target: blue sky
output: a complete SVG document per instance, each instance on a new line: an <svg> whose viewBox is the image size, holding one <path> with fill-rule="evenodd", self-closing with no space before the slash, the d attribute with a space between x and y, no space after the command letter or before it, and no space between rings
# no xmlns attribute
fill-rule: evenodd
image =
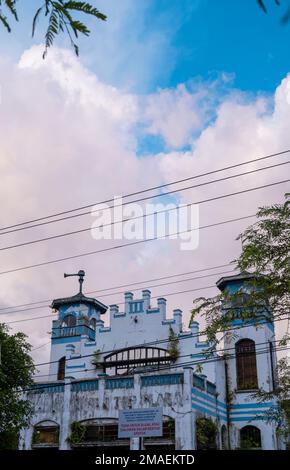
<svg viewBox="0 0 290 470"><path fill-rule="evenodd" d="M91 38L80 39L81 53L81 60L105 82L140 94L154 91L158 88L174 87L179 83L186 83L198 78L203 80L211 78L222 72L234 74L234 86L242 90L253 91L273 91L288 71L290 29L290 25L282 26L279 20L287 5L287 0L282 1L281 7L276 7L272 1L266 2L270 11L265 15L258 6L256 0L139 0L125 0L118 2L111 0L91 1L109 16L107 23L94 25L90 20L92 31ZM21 23L14 28L14 34L9 35L1 29L0 36L0 55L17 59L24 50L33 44L41 42L44 25L41 21L34 41L30 38L31 18L40 1L32 0L21 0L19 4ZM69 46L67 38L59 38L56 43Z"/></svg>
<svg viewBox="0 0 290 470"><path fill-rule="evenodd" d="M67 36L59 37L45 62L41 58L45 24L40 20L35 39L31 38L32 15L42 0L18 0L20 21L10 35L0 28L0 82L1 92L0 121L0 158L1 174L0 199L5 201L2 218L6 225L71 208L184 178L289 148L290 96L289 54L290 24L282 27L280 20L289 0L282 0L280 9L268 0L269 12L266 16L254 0L95 0L94 4L109 17L107 22L89 22L92 37L80 39L80 59L73 56ZM130 250L116 250L106 256L77 259L3 277L0 296L11 305L43 299L71 295L70 284L61 282L64 272L76 272L82 268L87 272L86 290L93 290L144 279L226 263L239 256L240 244L235 237L248 226L248 219L202 231L198 249L189 253L180 249L177 243L154 244L134 247ZM61 238L42 244L1 253L1 265L8 269L91 250L96 250L96 242L87 231L77 238ZM287 187L278 185L230 199L218 200L200 206L201 225L205 225L255 213L258 207L280 201ZM244 189L285 179L285 166L186 191L178 195L178 201L185 204ZM92 220L89 214L85 221L64 222L58 227L39 227L35 233L15 234L15 243L91 226ZM18 324L30 335L34 347L46 342L51 322ZM192 304L192 293L169 298L170 308L182 308L188 317ZM123 298L111 297L107 303L123 302ZM153 295L165 295L167 290L156 290ZM100 247L105 247L112 242L104 240ZM48 350L41 349L36 354L48 354ZM5 245L12 245L9 234ZM208 285L206 278L201 284Z"/></svg>

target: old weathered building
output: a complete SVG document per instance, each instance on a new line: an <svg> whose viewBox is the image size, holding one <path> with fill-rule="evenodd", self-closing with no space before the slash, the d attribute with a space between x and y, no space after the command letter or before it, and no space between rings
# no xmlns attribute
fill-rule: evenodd
<svg viewBox="0 0 290 470"><path fill-rule="evenodd" d="M207 446L221 449L247 447L266 449L277 449L282 445L277 438L275 424L266 420L267 412L276 404L271 402L258 403L252 396L259 387L270 391L274 386L274 368L276 363L274 326L271 315L267 310L259 311L259 317L254 326L253 321L244 321L237 315L232 321L231 330L225 335L224 348L226 355L216 352L208 353L209 344L200 340L199 323L192 322L188 331L183 329L182 312L177 308L168 319L166 312L166 299L158 298L155 306L152 302L150 290L142 290L142 298L134 299L132 292L126 292L124 306L121 311L117 305L110 305L109 326L104 326L104 317L108 308L96 299L84 296L81 289L76 296L54 300L52 306L58 313L58 319L53 321L49 381L36 383L26 396L33 404L34 412L30 427L21 432L20 449L45 447L67 449L96 446L122 446L133 449L138 448L138 439L118 439L118 419L120 410L136 408L163 407L163 436L159 438L145 438L143 444L145 449L169 449L188 450L203 446L199 438L202 424L207 433ZM223 278L216 283L220 290L228 289L245 293L245 281L252 275L245 273ZM202 366L202 374L197 374L197 365Z"/></svg>

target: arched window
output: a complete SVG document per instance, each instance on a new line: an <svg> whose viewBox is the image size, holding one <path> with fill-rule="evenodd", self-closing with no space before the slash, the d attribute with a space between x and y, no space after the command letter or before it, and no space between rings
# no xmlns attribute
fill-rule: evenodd
<svg viewBox="0 0 290 470"><path fill-rule="evenodd" d="M217 427L215 423L209 418L203 417L201 416L196 419L196 450L213 450L217 448L217 440L216 442L217 434Z"/></svg>
<svg viewBox="0 0 290 470"><path fill-rule="evenodd" d="M129 449L130 443L129 439L122 439L118 437L118 420L113 418L101 418L97 419L93 419L80 422L75 422L71 423L71 434L76 434L71 445L74 449L80 447L84 449L87 447L90 449L95 446L121 446ZM79 442L77 436L80 436Z"/></svg>
<svg viewBox="0 0 290 470"><path fill-rule="evenodd" d="M90 327L95 330L96 328L96 319L94 318L93 317L90 321Z"/></svg>
<svg viewBox="0 0 290 470"><path fill-rule="evenodd" d="M117 350L104 357L104 372L111 369L113 374L115 368L115 375L120 374L129 374L133 373L141 368L144 370L154 369L158 369L162 366L168 365L172 362L172 358L169 353L168 350L154 347L138 346L134 347Z"/></svg>
<svg viewBox="0 0 290 470"><path fill-rule="evenodd" d="M243 449L260 449L261 447L261 434L259 428L249 425L244 427L240 430L240 447Z"/></svg>
<svg viewBox="0 0 290 470"><path fill-rule="evenodd" d="M256 389L258 386L257 372L256 359L255 342L249 339L243 339L236 343L236 361L237 383L237 388L240 390L245 390Z"/></svg>
<svg viewBox="0 0 290 470"><path fill-rule="evenodd" d="M228 440L227 429L225 425L222 425L221 430L221 449L223 450L227 450L228 448Z"/></svg>
<svg viewBox="0 0 290 470"><path fill-rule="evenodd" d="M64 355L59 361L58 364L58 369L57 380L64 380L65 376L65 363L66 359Z"/></svg>
<svg viewBox="0 0 290 470"><path fill-rule="evenodd" d="M62 326L65 327L72 327L76 326L76 319L74 315L68 314L63 319Z"/></svg>
<svg viewBox="0 0 290 470"><path fill-rule="evenodd" d="M49 448L50 447L57 448L59 443L59 425L52 421L43 421L43 422L36 424L34 428L32 439L32 447L34 448L41 447L45 447Z"/></svg>

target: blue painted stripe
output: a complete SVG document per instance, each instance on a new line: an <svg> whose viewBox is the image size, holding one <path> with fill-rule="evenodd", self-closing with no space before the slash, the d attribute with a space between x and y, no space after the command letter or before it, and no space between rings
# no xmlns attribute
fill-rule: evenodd
<svg viewBox="0 0 290 470"><path fill-rule="evenodd" d="M217 414L211 411L210 411L203 407L198 405L194 405L196 406L192 407L196 410L204 412L204 413L209 415L215 418L217 418ZM221 420L226 421L226 419L222 416L221 415Z"/></svg>
<svg viewBox="0 0 290 470"><path fill-rule="evenodd" d="M255 414L255 410L241 411L230 411L231 416L234 415L247 415L252 414L253 416L257 414L262 415L267 413L268 409L264 409L266 410L256 410L256 412Z"/></svg>
<svg viewBox="0 0 290 470"><path fill-rule="evenodd" d="M192 400L192 404L196 402L196 401L201 404L202 404L206 407L208 407L215 410L220 414L222 414L226 415L226 411L217 406L215 406L212 404L206 403L203 401L195 397Z"/></svg>
<svg viewBox="0 0 290 470"><path fill-rule="evenodd" d="M206 393L201 391L194 388L192 388L192 393L194 393L196 395L200 396L213 403L217 403L220 406L225 408L225 409L227 408L226 404L218 400L217 400L211 396L207 394Z"/></svg>
<svg viewBox="0 0 290 470"><path fill-rule="evenodd" d="M67 365L66 368L69 369L84 368L85 368L85 363L78 365Z"/></svg>
<svg viewBox="0 0 290 470"><path fill-rule="evenodd" d="M203 353L197 353L195 354L191 354L191 356L189 357L193 358L197 358L206 359L206 355Z"/></svg>
<svg viewBox="0 0 290 470"><path fill-rule="evenodd" d="M52 338L52 344L58 344L71 343L80 342L80 336L74 336L72 337L68 337L56 338Z"/></svg>
<svg viewBox="0 0 290 470"><path fill-rule="evenodd" d="M231 418L231 421L236 422L241 422L239 421L247 422L255 420L256 421L261 421L265 422L265 420L260 417L254 416L248 416L246 417L235 417Z"/></svg>
<svg viewBox="0 0 290 470"><path fill-rule="evenodd" d="M195 397L193 401L192 399L192 407L194 407L196 403L194 402L197 402L202 405L207 409L209 409L209 411L213 411L214 410L216 415L224 415L225 418L227 416L226 413L226 412L216 407L213 406L215 405L211 405L203 402L202 400L198 399ZM213 410L209 408L209 407L213 408Z"/></svg>
<svg viewBox="0 0 290 470"><path fill-rule="evenodd" d="M269 402L261 403L255 402L257 403L241 404L236 404L231 406L231 409L250 408L263 408L269 407L273 405L273 402Z"/></svg>

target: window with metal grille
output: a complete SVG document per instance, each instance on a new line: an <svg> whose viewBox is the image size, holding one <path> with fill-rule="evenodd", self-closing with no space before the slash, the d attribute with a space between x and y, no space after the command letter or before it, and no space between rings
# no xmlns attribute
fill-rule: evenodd
<svg viewBox="0 0 290 470"><path fill-rule="evenodd" d="M237 382L237 386L238 390L249 390L258 388L257 368L256 364L256 360L255 341L248 339L243 339L236 343L236 362Z"/></svg>
<svg viewBox="0 0 290 470"><path fill-rule="evenodd" d="M65 376L65 363L66 359L64 355L59 361L58 364L58 369L57 380L64 380Z"/></svg>
<svg viewBox="0 0 290 470"><path fill-rule="evenodd" d="M244 427L240 430L240 447L243 449L257 449L261 448L261 434L259 428L249 425Z"/></svg>
<svg viewBox="0 0 290 470"><path fill-rule="evenodd" d="M32 440L32 445L35 446L40 445L45 446L45 445L49 446L52 445L57 446L59 442L59 427L56 423L50 422L44 422L46 423L41 423L35 426L34 429Z"/></svg>
<svg viewBox="0 0 290 470"><path fill-rule="evenodd" d="M107 423L109 424L92 425L88 425L86 431L85 441L93 442L96 441L102 442L109 441L113 441L118 439L118 423L113 423L111 424Z"/></svg>
<svg viewBox="0 0 290 470"><path fill-rule="evenodd" d="M173 361L169 353L166 349L151 347L141 347L137 346L135 347L127 348L108 354L104 359L103 367L105 372L111 369L115 375L122 374L131 374L138 368L160 368L160 366L168 365Z"/></svg>

